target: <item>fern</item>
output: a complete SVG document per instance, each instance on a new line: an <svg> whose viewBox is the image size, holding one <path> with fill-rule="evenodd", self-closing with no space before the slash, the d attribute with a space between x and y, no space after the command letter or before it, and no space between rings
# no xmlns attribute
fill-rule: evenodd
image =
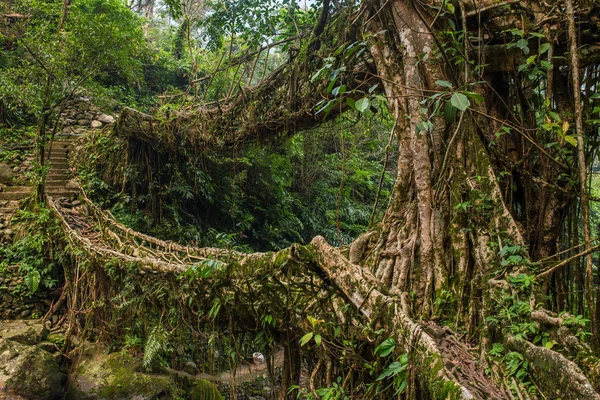
<svg viewBox="0 0 600 400"><path fill-rule="evenodd" d="M143 364L144 368L149 368L152 363L163 349L166 336L164 329L161 325L156 325L152 330L150 334L147 339L145 346L144 345Z"/></svg>

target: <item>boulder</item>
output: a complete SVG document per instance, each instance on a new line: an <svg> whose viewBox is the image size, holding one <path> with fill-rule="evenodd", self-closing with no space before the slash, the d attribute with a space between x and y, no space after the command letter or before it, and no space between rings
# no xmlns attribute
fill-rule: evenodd
<svg viewBox="0 0 600 400"><path fill-rule="evenodd" d="M105 114L101 114L97 119L104 124L111 124L115 122L115 118L113 116Z"/></svg>
<svg viewBox="0 0 600 400"><path fill-rule="evenodd" d="M91 128L96 129L102 128L103 124L103 123L97 120L93 120L91 123Z"/></svg>
<svg viewBox="0 0 600 400"><path fill-rule="evenodd" d="M189 362L186 362L183 368L184 371L192 375L195 375L199 373L200 372L196 364L192 361L187 361Z"/></svg>
<svg viewBox="0 0 600 400"><path fill-rule="evenodd" d="M199 379L192 389L188 399L193 400L223 400L223 397L215 385L207 380Z"/></svg>
<svg viewBox="0 0 600 400"><path fill-rule="evenodd" d="M11 166L5 163L0 163L0 183L3 184L8 185L12 184L12 181L14 177L14 174L12 169Z"/></svg>
<svg viewBox="0 0 600 400"><path fill-rule="evenodd" d="M59 367L50 353L38 347L24 345L11 340L0 339L0 399L3 393L13 394L32 400L52 400L62 398L62 385L66 380L64 375L60 372Z"/></svg>
<svg viewBox="0 0 600 400"><path fill-rule="evenodd" d="M34 345L45 339L48 334L48 332L41 320L14 320L10 321L0 321L0 338L6 339L27 345Z"/></svg>
<svg viewBox="0 0 600 400"><path fill-rule="evenodd" d="M73 376L69 391L66 396L66 400L134 399L138 400L162 398L171 398L175 387L172 379L166 376L150 374L141 372L141 361L126 353L118 353L106 354L106 348L96 344L85 344L78 367Z"/></svg>

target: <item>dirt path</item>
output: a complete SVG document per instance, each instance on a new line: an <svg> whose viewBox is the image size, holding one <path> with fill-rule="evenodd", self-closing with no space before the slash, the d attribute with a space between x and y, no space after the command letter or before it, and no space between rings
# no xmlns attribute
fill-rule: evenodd
<svg viewBox="0 0 600 400"><path fill-rule="evenodd" d="M245 364L238 367L235 372L229 371L222 372L214 375L203 373L196 375L196 377L215 382L233 382L237 383L251 381L263 375L267 372L267 367L266 363L258 365L251 365ZM276 351L274 358L274 367L279 367L283 365L284 355L283 349L277 352Z"/></svg>

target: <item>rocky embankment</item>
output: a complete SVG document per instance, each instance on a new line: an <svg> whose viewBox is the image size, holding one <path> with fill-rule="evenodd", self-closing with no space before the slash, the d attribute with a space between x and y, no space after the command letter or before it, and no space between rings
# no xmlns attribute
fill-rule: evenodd
<svg viewBox="0 0 600 400"><path fill-rule="evenodd" d="M253 366L240 366L235 373L228 372L212 375L201 373L193 366L186 364L181 371L159 366L160 373L149 373L143 368L140 356L124 350L110 353L105 345L77 341L74 337L70 344L65 344L64 330L50 329L50 324L39 320L0 320L0 400L62 400L141 400L164 399L213 400L263 400L272 398L273 387L268 377L266 365ZM280 354L275 357L275 364L280 364Z"/></svg>
<svg viewBox="0 0 600 400"><path fill-rule="evenodd" d="M223 396L219 392L215 385L204 379L184 373L154 374L142 372L141 360L126 352L108 353L107 348L99 344L83 343L74 343L75 347L66 355L61 352L65 345L65 338L63 334L50 334L46 324L39 320L6 320L0 322L0 399L56 400L65 398L75 400L124 399L139 400L184 398L194 400L222 400Z"/></svg>

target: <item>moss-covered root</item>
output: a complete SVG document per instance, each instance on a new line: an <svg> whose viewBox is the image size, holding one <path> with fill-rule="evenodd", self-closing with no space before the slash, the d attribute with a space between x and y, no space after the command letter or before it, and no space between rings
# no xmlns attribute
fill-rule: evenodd
<svg viewBox="0 0 600 400"><path fill-rule="evenodd" d="M512 336L507 338L507 347L524 355L525 359L529 362L532 376L536 383L547 398L551 398L567 400L600 400L600 395L595 391L587 378L575 363L569 360L559 353L533 344L524 340Z"/></svg>
<svg viewBox="0 0 600 400"><path fill-rule="evenodd" d="M318 236L311 242L318 266L347 297L367 318L371 318L383 310L390 313L391 318L387 319L393 325L388 327L397 337L399 343L403 343L407 349L411 349L419 369L419 378L423 380L422 384L429 390L431 399L471 399L475 398L467 388L451 376L443 365L441 354L434 340L403 312L401 306L392 298L383 294L376 289L377 281L369 272L352 263L335 248L329 245L323 237Z"/></svg>

